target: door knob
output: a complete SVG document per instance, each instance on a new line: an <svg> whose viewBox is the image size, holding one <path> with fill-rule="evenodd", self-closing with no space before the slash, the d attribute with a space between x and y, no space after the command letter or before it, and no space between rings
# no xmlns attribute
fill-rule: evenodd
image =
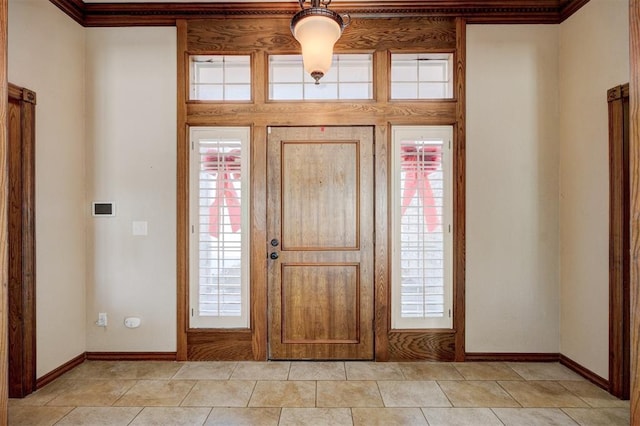
<svg viewBox="0 0 640 426"><path fill-rule="evenodd" d="M276 239L272 239L270 242L271 246L276 247L279 245L279 241Z"/></svg>
<svg viewBox="0 0 640 426"><path fill-rule="evenodd" d="M270 253L269 257L274 260L277 259L278 259L279 256L277 252L274 252Z"/></svg>

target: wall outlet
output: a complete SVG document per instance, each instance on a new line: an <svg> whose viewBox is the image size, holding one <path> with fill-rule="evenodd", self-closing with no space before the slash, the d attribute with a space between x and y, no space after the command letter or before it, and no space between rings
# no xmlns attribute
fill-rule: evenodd
<svg viewBox="0 0 640 426"><path fill-rule="evenodd" d="M124 323L125 327L130 328L136 328L140 326L141 320L139 317L126 317L124 321Z"/></svg>
<svg viewBox="0 0 640 426"><path fill-rule="evenodd" d="M108 323L107 317L107 313L99 313L98 315L98 319L96 323L96 325L102 327L106 327Z"/></svg>

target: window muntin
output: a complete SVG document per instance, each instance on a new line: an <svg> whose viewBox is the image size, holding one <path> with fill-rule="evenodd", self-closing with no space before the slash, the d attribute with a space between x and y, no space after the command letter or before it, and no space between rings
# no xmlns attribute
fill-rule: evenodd
<svg viewBox="0 0 640 426"><path fill-rule="evenodd" d="M190 59L190 85L189 100L215 101L251 101L251 57L247 55L192 55Z"/></svg>
<svg viewBox="0 0 640 426"><path fill-rule="evenodd" d="M429 54L423 53L403 54L393 53L391 57L391 99L447 99L453 97L453 54Z"/></svg>
<svg viewBox="0 0 640 426"><path fill-rule="evenodd" d="M304 71L301 55L269 55L269 100L364 100L373 99L373 63L371 54L335 54L333 58L332 66L324 77L320 80L320 84L316 85L312 77Z"/></svg>
<svg viewBox="0 0 640 426"><path fill-rule="evenodd" d="M249 328L249 213L249 128L193 127L191 131L190 178L190 228L191 232L190 269L190 328Z"/></svg>
<svg viewBox="0 0 640 426"><path fill-rule="evenodd" d="M452 126L393 126L392 155L393 166L392 173L392 328L452 328L452 163L451 154Z"/></svg>

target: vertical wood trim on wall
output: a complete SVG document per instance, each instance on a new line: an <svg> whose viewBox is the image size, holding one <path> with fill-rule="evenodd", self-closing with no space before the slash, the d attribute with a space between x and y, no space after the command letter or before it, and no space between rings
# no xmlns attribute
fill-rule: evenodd
<svg viewBox="0 0 640 426"><path fill-rule="evenodd" d="M640 191L640 64L640 0L630 0L629 15L630 49L630 142L631 213L631 254L630 259L631 267L631 374L630 424L640 424L640 374L638 362L640 341Z"/></svg>
<svg viewBox="0 0 640 426"><path fill-rule="evenodd" d="M250 314L250 327L252 331L252 345L253 359L258 361L267 359L268 312L267 297L268 292L267 265L267 243L272 237L267 234L267 201L266 197L267 177L267 127L253 125L251 129L250 186L250 232L248 236L250 243ZM252 86L254 102L262 104L266 101L268 68L267 57L264 52L254 52L253 57L254 68L252 72L253 79Z"/></svg>
<svg viewBox="0 0 640 426"><path fill-rule="evenodd" d="M188 210L182 206L188 206L189 198L189 150L187 136L187 115L186 106L187 88L186 67L189 62L185 58L187 47L187 22L179 19L176 24L177 38L177 117L177 226L176 234L177 238L177 343L176 360L181 361L187 360L188 296L189 271L188 256L189 243L188 222Z"/></svg>
<svg viewBox="0 0 640 426"><path fill-rule="evenodd" d="M390 179L389 167L390 161L389 155L390 137L389 131L391 124L383 120L376 123L374 137L374 165L375 169L374 178L374 214L375 218L374 227L375 236L374 247L374 344L375 357L376 361L389 361L389 350L390 308L389 304L391 291L390 286L390 250L391 244L389 231L390 227L389 219L390 203L389 197ZM374 52L374 60L375 98L378 103L388 103L389 96L390 57L386 50Z"/></svg>
<svg viewBox="0 0 640 426"><path fill-rule="evenodd" d="M36 386L36 353L35 268L35 113L36 96L34 92L9 84L7 120L8 135L7 144L8 202L8 289L9 377L9 397L23 397L33 392Z"/></svg>
<svg viewBox="0 0 640 426"><path fill-rule="evenodd" d="M267 330L268 326L267 313L267 295L268 291L267 268L267 242L272 236L267 235L267 201L266 197L267 177L267 132L265 126L252 126L251 138L251 201L250 242L256 243L251 245L250 301L251 307L250 313L251 319L253 359L257 361L267 359ZM265 62L257 59L256 63L262 64ZM265 58L261 53L260 57Z"/></svg>
<svg viewBox="0 0 640 426"><path fill-rule="evenodd" d="M453 207L454 215L454 251L455 255L454 278L454 316L455 342L455 361L460 362L465 359L465 274L466 256L465 252L466 242L465 232L466 218L466 132L465 126L466 96L466 21L462 18L456 18L456 52L455 87L457 100L456 107L456 123L454 135L454 178L456 182Z"/></svg>
<svg viewBox="0 0 640 426"><path fill-rule="evenodd" d="M389 231L389 203L388 190L390 186L390 176L388 168L389 160L389 150L390 138L388 130L390 126L387 122L376 126L374 135L375 145L374 149L375 179L375 188L374 211L375 220L374 227L375 231L374 274L374 323L375 345L375 360L380 361L389 361L389 339L388 334L390 327L390 311L389 307L390 293L390 280L389 276L390 266L390 250L391 245Z"/></svg>
<svg viewBox="0 0 640 426"><path fill-rule="evenodd" d="M628 399L629 395L629 293L629 204L628 133L628 85L614 87L608 91L609 163L609 213L609 362L609 392L621 399Z"/></svg>
<svg viewBox="0 0 640 426"><path fill-rule="evenodd" d="M8 346L7 329L7 290L8 268L7 246L8 242L7 213L7 204L8 198L7 187L7 160L6 156L7 150L7 102L0 102L0 225L0 263L1 267L0 276L0 383L0 424L8 424L7 408L8 402L8 373L7 350ZM8 13L8 0L0 0L0 99L6 100L8 96L7 67L7 35Z"/></svg>

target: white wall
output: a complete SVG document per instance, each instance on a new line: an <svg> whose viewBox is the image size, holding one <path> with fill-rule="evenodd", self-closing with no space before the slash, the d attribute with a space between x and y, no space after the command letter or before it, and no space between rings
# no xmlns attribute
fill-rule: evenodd
<svg viewBox="0 0 640 426"><path fill-rule="evenodd" d="M470 25L467 29L467 146L466 347L467 352L559 352L558 218L558 27L539 25L498 26L494 25Z"/></svg>
<svg viewBox="0 0 640 426"><path fill-rule="evenodd" d="M36 271L37 377L41 376L65 363L85 351L86 330L85 323L85 256L84 127L84 102L85 98L84 75L84 29L48 1L36 0L9 0L9 23L8 70L10 82L35 91L37 95L36 118Z"/></svg>
<svg viewBox="0 0 640 426"><path fill-rule="evenodd" d="M560 182L561 339L560 350L565 355L604 378L608 378L608 294L609 190L607 89L629 81L629 63L628 2L624 0L592 0L562 24L560 30L560 105L561 109Z"/></svg>
<svg viewBox="0 0 640 426"><path fill-rule="evenodd" d="M94 28L86 30L87 84L87 216L91 201L112 201L116 203L116 217L88 218L87 273L87 351L176 351L176 102L176 28ZM148 236L132 236L132 221L148 221ZM137 329L126 329L123 324L125 316L140 316L143 324ZM95 326L98 312L107 312L110 324L105 329Z"/></svg>

